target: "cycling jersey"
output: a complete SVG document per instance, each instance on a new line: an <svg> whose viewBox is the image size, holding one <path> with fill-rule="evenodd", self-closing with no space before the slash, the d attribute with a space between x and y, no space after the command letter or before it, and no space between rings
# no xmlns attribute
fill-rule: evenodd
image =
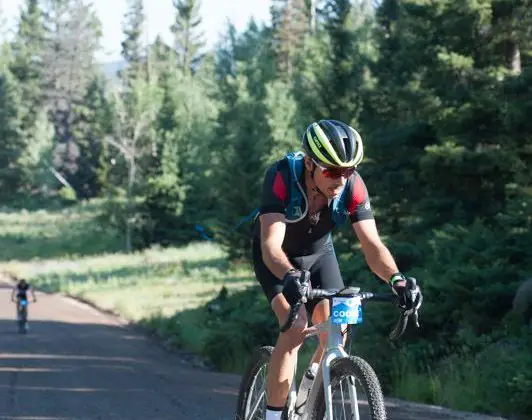
<svg viewBox="0 0 532 420"><path fill-rule="evenodd" d="M16 285L17 290L17 294L16 295L17 299L22 299L27 300L27 294L31 287L29 284L21 285L20 283Z"/></svg>
<svg viewBox="0 0 532 420"><path fill-rule="evenodd" d="M302 216L293 220L285 217L286 227L282 248L292 265L296 268L309 271L312 288L331 289L340 289L344 287L330 232L335 227L337 218L333 217L333 204L344 206L339 211L345 213L345 218L354 223L363 220L372 219L373 215L367 190L361 177L356 171L347 181L342 193L342 199L335 202L331 199L328 206L321 211L318 218L311 219L306 208L299 209L295 213ZM294 181L291 177L288 161L285 157L270 167L265 176L262 193L262 201L258 214L277 213L286 214L291 199L290 194L295 192L305 194L305 199L301 201L307 206L304 170L297 179L300 189L292 188L290 183ZM278 294L282 292L283 284L269 269L264 262L260 242L260 220L257 216L254 228L254 236L252 249L254 270L257 278L269 302ZM311 315L318 301L304 304Z"/></svg>
<svg viewBox="0 0 532 420"><path fill-rule="evenodd" d="M317 217L310 218L308 214L300 220L295 222L287 221L285 236L282 247L287 256L297 256L310 255L319 251L331 238L330 234L336 224L333 220L332 213L332 203L330 199L329 206L323 209ZM289 195L291 190L289 186L291 181L288 164L286 158L273 164L266 173L263 185L262 198L259 214L276 213L286 214L286 209L290 199ZM346 194L345 207L346 216L352 223L373 218L368 192L361 176L356 171L347 181L343 193ZM260 237L260 221L257 217L254 232L256 238ZM304 171L298 180L301 186L302 191L306 193ZM304 213L305 209L300 210Z"/></svg>

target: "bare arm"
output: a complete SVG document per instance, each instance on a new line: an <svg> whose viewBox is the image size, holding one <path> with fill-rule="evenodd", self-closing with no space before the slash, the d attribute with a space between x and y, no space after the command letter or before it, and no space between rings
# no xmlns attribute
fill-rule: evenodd
<svg viewBox="0 0 532 420"><path fill-rule="evenodd" d="M278 279L283 279L284 275L293 267L288 258L282 249L282 245L286 230L286 225L284 221L284 215L279 213L269 213L260 216L261 228L261 247L264 263Z"/></svg>
<svg viewBox="0 0 532 420"><path fill-rule="evenodd" d="M399 271L395 262L389 250L382 242L378 233L374 218L357 222L352 225L355 233L360 241L363 253L367 263L372 271L383 280L388 283L392 275Z"/></svg>
<svg viewBox="0 0 532 420"><path fill-rule="evenodd" d="M11 300L13 301L16 299L14 299L16 294L17 288L15 287L13 287L11 296Z"/></svg>
<svg viewBox="0 0 532 420"><path fill-rule="evenodd" d="M33 301L35 302L37 301L34 289L32 286L31 289L30 288L33 297Z"/></svg>

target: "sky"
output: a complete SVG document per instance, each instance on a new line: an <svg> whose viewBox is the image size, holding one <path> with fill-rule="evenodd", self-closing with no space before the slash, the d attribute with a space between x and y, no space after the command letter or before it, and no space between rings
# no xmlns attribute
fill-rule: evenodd
<svg viewBox="0 0 532 420"><path fill-rule="evenodd" d="M270 0L201 0L201 14L203 21L202 25L208 47L212 47L224 30L228 19L235 25L238 31L244 30L250 18L254 17L258 22L268 22L270 18L269 14ZM120 59L120 43L122 39L122 23L124 14L126 10L126 0L92 0L95 10L103 25L102 49L97 56L98 61L114 61ZM167 42L171 41L169 28L173 22L174 10L171 0L145 0L144 5L147 22L145 29L145 36L152 42L159 33ZM0 0L0 6L7 20L8 28L13 28L23 0Z"/></svg>

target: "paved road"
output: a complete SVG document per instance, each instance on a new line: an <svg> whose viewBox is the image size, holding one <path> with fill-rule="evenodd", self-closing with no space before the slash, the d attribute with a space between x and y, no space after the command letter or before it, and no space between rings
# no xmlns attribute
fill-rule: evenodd
<svg viewBox="0 0 532 420"><path fill-rule="evenodd" d="M0 284L0 420L68 420L95 419L152 420L181 419L218 420L233 419L239 376L220 374L193 367L177 354L172 354L130 327L125 326L116 318L99 312L86 305L55 295L39 294L37 303L30 306L31 331L27 336L17 334L14 318L14 306L8 302L10 290L7 285ZM480 419L482 417L456 416L442 409L404 404L390 401L388 407L391 420L419 420Z"/></svg>

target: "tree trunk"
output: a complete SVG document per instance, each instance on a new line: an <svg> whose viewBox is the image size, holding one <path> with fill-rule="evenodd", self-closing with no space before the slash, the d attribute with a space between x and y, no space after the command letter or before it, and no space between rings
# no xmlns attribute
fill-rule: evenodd
<svg viewBox="0 0 532 420"><path fill-rule="evenodd" d="M316 28L316 0L311 0L310 3L310 30L312 34L315 34Z"/></svg>
<svg viewBox="0 0 532 420"><path fill-rule="evenodd" d="M126 215L126 223L125 240L125 244L127 252L132 252L132 222L131 222L134 206L132 202L133 196L133 189L135 180L136 170L136 164L135 159L131 158L129 163L128 178L127 198Z"/></svg>
<svg viewBox="0 0 532 420"><path fill-rule="evenodd" d="M517 75L521 74L522 69L521 60L521 56L519 47L518 43L514 40L508 40L506 46L506 60L508 68L512 71L513 74Z"/></svg>

